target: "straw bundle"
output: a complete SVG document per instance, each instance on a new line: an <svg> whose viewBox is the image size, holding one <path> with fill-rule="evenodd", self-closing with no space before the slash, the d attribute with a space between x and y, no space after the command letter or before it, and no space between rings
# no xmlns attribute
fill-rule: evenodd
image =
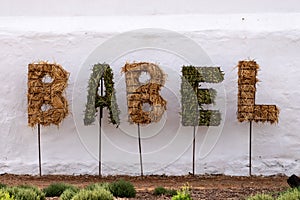
<svg viewBox="0 0 300 200"><path fill-rule="evenodd" d="M28 102L28 125L33 127L37 124L48 126L51 124L59 125L62 120L68 115L68 103L62 93L67 86L67 82L69 75L69 73L63 69L61 65L57 64L52 64L45 62L40 62L38 63L33 63L28 65L28 96L27 94ZM48 75L52 78L52 82L47 83L43 82L43 78ZM48 110L42 110L42 106L48 106Z"/></svg>
<svg viewBox="0 0 300 200"><path fill-rule="evenodd" d="M187 66L183 66L182 71L181 95L182 107L182 122L183 126L219 126L221 119L221 115L219 111L215 110L205 110L202 108L203 104L213 104L217 93L215 89L199 89L199 83L203 82L212 83L218 83L224 81L224 75L220 68L221 67L201 67Z"/></svg>
<svg viewBox="0 0 300 200"><path fill-rule="evenodd" d="M126 63L124 67L122 68L122 72L125 72L126 82L127 97L129 118L129 122L140 124L148 124L152 122L159 122L163 114L166 109L167 102L160 96L159 92L161 88L165 83L166 76L159 66L152 63L141 62L139 63ZM150 74L150 80L146 83L140 83L139 78L143 72ZM147 103L150 105L151 109L150 111L143 111L143 104Z"/></svg>
<svg viewBox="0 0 300 200"><path fill-rule="evenodd" d="M248 121L263 122L268 122L273 123L278 122L279 110L275 105L255 105L256 82L258 82L257 75L257 70L259 69L259 65L254 61L239 61L238 66L238 110L237 117L240 122Z"/></svg>
<svg viewBox="0 0 300 200"><path fill-rule="evenodd" d="M109 118L111 123L118 125L120 124L119 114L120 112L117 103L115 94L113 78L113 74L112 70L108 64L94 64L91 75L89 80L88 87L88 91L87 102L85 111L84 124L87 125L91 125L95 121L95 117L97 110L97 108L102 107L102 108L106 107L109 111ZM105 96L100 96L98 91L100 86L100 81L102 77L104 80L105 92Z"/></svg>
<svg viewBox="0 0 300 200"><path fill-rule="evenodd" d="M255 105L254 110L254 121L257 122L265 122L276 123L278 122L279 112L278 108L274 105Z"/></svg>

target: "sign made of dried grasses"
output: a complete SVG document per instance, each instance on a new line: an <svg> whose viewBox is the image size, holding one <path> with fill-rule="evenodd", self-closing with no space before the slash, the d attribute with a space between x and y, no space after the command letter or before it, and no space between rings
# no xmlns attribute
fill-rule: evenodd
<svg viewBox="0 0 300 200"><path fill-rule="evenodd" d="M238 66L238 108L237 117L240 122L248 121L263 122L277 123L279 115L279 110L276 105L256 105L255 102L256 84L258 81L257 77L257 73L259 66L256 62L252 60L253 61L239 61Z"/></svg>
<svg viewBox="0 0 300 200"><path fill-rule="evenodd" d="M28 65L28 92L27 96L28 100L28 125L33 127L37 124L40 124L44 126L49 126L50 124L59 125L64 118L68 115L68 103L66 99L63 95L63 92L67 86L69 74L61 65L57 64L53 64L46 62L41 62L37 63L32 63ZM50 80L46 83L45 79L48 76Z"/></svg>
<svg viewBox="0 0 300 200"><path fill-rule="evenodd" d="M165 83L166 76L159 66L155 64L146 62L142 62L138 63L126 63L122 70L125 74L126 82L127 98L129 118L129 122L139 124L148 124L152 122L157 122L161 119L163 114L166 109L167 102L160 96L159 92L161 88ZM142 83L138 80L143 72L150 75L150 79L145 83ZM143 104L149 104L152 110L148 111L143 110Z"/></svg>
<svg viewBox="0 0 300 200"><path fill-rule="evenodd" d="M216 90L212 89L205 89L199 88L199 83L203 82L208 83L221 83L224 79L224 75L220 68L221 67L201 67L187 66L183 66L182 69L181 95L182 109L182 126L216 126L220 125L221 119L221 113L217 110L204 110L203 105L213 104L217 94Z"/></svg>
<svg viewBox="0 0 300 200"><path fill-rule="evenodd" d="M108 64L94 64L91 75L88 84L88 91L87 102L85 111L84 124L87 125L91 125L95 120L97 109L101 107L104 108L106 107L109 111L109 119L112 124L119 125L120 123L119 114L120 112L117 104L115 92L114 88L113 75L112 70ZM101 78L103 78L105 89L105 95L100 97L98 89L99 90Z"/></svg>

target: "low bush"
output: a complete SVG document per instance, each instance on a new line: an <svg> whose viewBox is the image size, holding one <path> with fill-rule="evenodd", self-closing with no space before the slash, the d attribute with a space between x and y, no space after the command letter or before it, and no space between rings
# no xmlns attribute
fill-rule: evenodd
<svg viewBox="0 0 300 200"><path fill-rule="evenodd" d="M14 200L13 196L12 198L11 196L8 192L1 189L0 190L0 200Z"/></svg>
<svg viewBox="0 0 300 200"><path fill-rule="evenodd" d="M154 190L153 194L157 196L164 195L169 196L173 196L177 194L177 191L173 189L167 189L163 187L156 187Z"/></svg>
<svg viewBox="0 0 300 200"><path fill-rule="evenodd" d="M136 196L136 191L132 183L129 182L124 180L121 180L114 182L110 184L109 189L113 196L123 198L132 198Z"/></svg>
<svg viewBox="0 0 300 200"><path fill-rule="evenodd" d="M176 195L172 197L172 199L170 200L192 200L190 193L190 189L188 185L183 186L180 190L178 190Z"/></svg>
<svg viewBox="0 0 300 200"><path fill-rule="evenodd" d="M247 200L274 200L274 199L271 195L265 194L258 194L247 198Z"/></svg>
<svg viewBox="0 0 300 200"><path fill-rule="evenodd" d="M37 187L32 185L19 185L21 186L16 186L18 187L16 188L27 189L34 191L38 198L38 199L43 200L47 199L45 198L45 194Z"/></svg>
<svg viewBox="0 0 300 200"><path fill-rule="evenodd" d="M9 188L5 188L5 192L6 191L14 198L12 199L21 200L42 200L46 198L43 196L41 196L32 189L28 188L16 187L7 187Z"/></svg>
<svg viewBox="0 0 300 200"><path fill-rule="evenodd" d="M8 185L1 183L0 183L0 189L8 187L6 186Z"/></svg>
<svg viewBox="0 0 300 200"><path fill-rule="evenodd" d="M102 188L106 190L110 191L110 183L103 182L105 183L94 183L89 185L84 188L87 190L94 190Z"/></svg>
<svg viewBox="0 0 300 200"><path fill-rule="evenodd" d="M94 190L87 190L85 189L78 192L72 199L73 200L113 200L114 198L112 194L108 191L102 188Z"/></svg>
<svg viewBox="0 0 300 200"><path fill-rule="evenodd" d="M282 192L276 192L269 194L259 194L246 198L246 200L300 200L300 188L292 188ZM274 196L276 197L272 197L272 195Z"/></svg>
<svg viewBox="0 0 300 200"><path fill-rule="evenodd" d="M154 190L154 195L158 196L161 195L165 195L167 193L167 189L163 187L156 187Z"/></svg>
<svg viewBox="0 0 300 200"><path fill-rule="evenodd" d="M279 200L300 200L300 192L298 188L294 188L294 189L287 190L286 192L280 194L278 198L276 199Z"/></svg>
<svg viewBox="0 0 300 200"><path fill-rule="evenodd" d="M173 199L171 200L192 200L191 196L189 195L191 194L183 193L179 193L171 198Z"/></svg>
<svg viewBox="0 0 300 200"><path fill-rule="evenodd" d="M60 199L61 200L71 200L78 192L79 191L75 191L71 189L67 189L61 194Z"/></svg>
<svg viewBox="0 0 300 200"><path fill-rule="evenodd" d="M64 183L53 183L51 184L47 187L43 189L43 193L44 192L46 197L57 197L61 196L61 195L65 190L70 189L76 191L78 191L78 188L72 185Z"/></svg>

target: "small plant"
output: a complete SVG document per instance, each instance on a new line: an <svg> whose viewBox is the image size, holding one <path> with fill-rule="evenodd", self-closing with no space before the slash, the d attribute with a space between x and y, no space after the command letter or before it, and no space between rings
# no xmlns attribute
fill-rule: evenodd
<svg viewBox="0 0 300 200"><path fill-rule="evenodd" d="M277 199L278 200L296 200L300 199L300 192L298 188L293 188L295 189L291 189L281 194Z"/></svg>
<svg viewBox="0 0 300 200"><path fill-rule="evenodd" d="M68 188L70 189L66 189L62 194L61 193L60 200L70 200L79 192L77 191L73 191L75 190Z"/></svg>
<svg viewBox="0 0 300 200"><path fill-rule="evenodd" d="M173 189L167 189L163 187L156 187L154 190L154 195L158 196L163 195L169 196L173 196L177 194L177 191Z"/></svg>
<svg viewBox="0 0 300 200"><path fill-rule="evenodd" d="M274 200L274 199L271 195L265 194L258 194L247 198L247 200Z"/></svg>
<svg viewBox="0 0 300 200"><path fill-rule="evenodd" d="M110 191L110 183L103 182L105 183L94 183L89 185L84 188L87 190L96 190L102 188L106 190Z"/></svg>
<svg viewBox="0 0 300 200"><path fill-rule="evenodd" d="M82 190L73 197L72 200L113 200L114 198L112 194L108 191L102 188L95 190L85 190L87 189Z"/></svg>
<svg viewBox="0 0 300 200"><path fill-rule="evenodd" d="M186 184L186 185L181 188L181 189L177 191L177 195L173 196L172 199L173 200L192 200L190 193L190 188L188 184Z"/></svg>
<svg viewBox="0 0 300 200"><path fill-rule="evenodd" d="M79 191L77 190L79 189L74 186L69 184L63 183L54 183L52 184L51 184L47 187L43 189L43 193L44 192L46 197L59 197L65 190L70 189L75 191Z"/></svg>
<svg viewBox="0 0 300 200"><path fill-rule="evenodd" d="M8 192L0 189L0 200L14 200L13 196L12 198L11 196Z"/></svg>
<svg viewBox="0 0 300 200"><path fill-rule="evenodd" d="M45 198L40 196L34 191L35 190L29 188L13 187L9 187L4 190L8 192L10 196L13 196L13 199L20 200L42 200Z"/></svg>
<svg viewBox="0 0 300 200"><path fill-rule="evenodd" d="M167 189L163 187L156 187L154 190L154 195L158 196L161 195L165 195L167 193Z"/></svg>
<svg viewBox="0 0 300 200"><path fill-rule="evenodd" d="M26 189L28 189L34 191L38 198L38 199L43 200L45 200L45 195L38 187L30 185L19 185L21 186L17 186L17 188Z"/></svg>
<svg viewBox="0 0 300 200"><path fill-rule="evenodd" d="M0 189L8 187L6 186L8 185L1 183L0 183Z"/></svg>
<svg viewBox="0 0 300 200"><path fill-rule="evenodd" d="M128 198L132 198L136 196L136 191L134 187L130 182L124 180L121 180L111 183L109 188L111 193L116 197L121 197L121 198L125 197Z"/></svg>

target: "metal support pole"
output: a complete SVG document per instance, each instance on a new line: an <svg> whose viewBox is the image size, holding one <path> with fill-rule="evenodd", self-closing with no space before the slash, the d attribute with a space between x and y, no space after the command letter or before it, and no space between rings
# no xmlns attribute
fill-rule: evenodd
<svg viewBox="0 0 300 200"><path fill-rule="evenodd" d="M102 171L101 173L102 169L101 170L102 166L102 122L103 112L103 108L104 107L100 106L99 113L99 156L98 154L99 158L98 157L99 161L99 176L102 176ZM101 77L100 94L102 98L103 95L103 77Z"/></svg>
<svg viewBox="0 0 300 200"><path fill-rule="evenodd" d="M252 170L251 172L252 168L252 121L250 121L249 136L249 176L252 176Z"/></svg>
<svg viewBox="0 0 300 200"><path fill-rule="evenodd" d="M141 140L140 133L140 126L138 123L138 136L139 150L140 158L140 162L141 176L143 176L143 169L142 154Z"/></svg>
<svg viewBox="0 0 300 200"><path fill-rule="evenodd" d="M40 128L40 124L38 124L38 151L39 157L38 155L39 159L39 176L42 176L42 172L41 159L41 139Z"/></svg>
<svg viewBox="0 0 300 200"><path fill-rule="evenodd" d="M193 172L192 170L193 177L195 174L195 134L196 136L195 132L196 128L194 125L193 134Z"/></svg>
<svg viewBox="0 0 300 200"><path fill-rule="evenodd" d="M193 153L193 160L192 173L193 177L195 174L195 148L196 142L195 144L196 134L196 125L194 125L193 130L193 151L192 149ZM194 90L196 93L197 105L198 103L198 92L199 84L197 81L194 87ZM200 119L197 119L197 123L198 121ZM197 111L198 112L199 112L198 108Z"/></svg>

